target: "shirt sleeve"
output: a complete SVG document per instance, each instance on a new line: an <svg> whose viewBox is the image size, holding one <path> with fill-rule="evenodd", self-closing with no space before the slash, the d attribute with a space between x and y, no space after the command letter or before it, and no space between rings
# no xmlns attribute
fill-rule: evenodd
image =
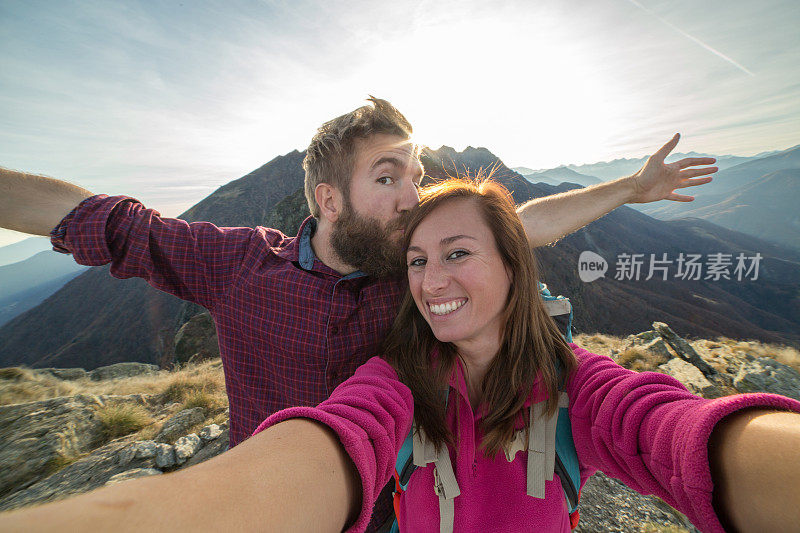
<svg viewBox="0 0 800 533"><path fill-rule="evenodd" d="M83 265L96 266L111 263L110 273L117 278L141 277L148 281L153 287L211 309L225 293L238 272L255 231L250 228L220 228L208 222L188 223L182 220L163 217L155 210L146 208L135 199L123 196L96 195L83 201L51 231L51 242L55 251L72 254L76 262ZM282 235L275 231L275 238Z"/></svg>
<svg viewBox="0 0 800 533"><path fill-rule="evenodd" d="M800 412L800 402L783 396L763 393L736 395L710 400L689 393L681 383L670 376L653 372L636 373L620 366L608 357L592 354L571 344L580 364L579 369L568 379L567 390L570 400L570 417L575 445L582 471L582 479L598 470L621 481L641 494L654 494L683 513L703 532L724 532L712 504L713 485L708 456L708 442L715 425L726 416L743 409L762 408Z"/></svg>
<svg viewBox="0 0 800 533"><path fill-rule="evenodd" d="M255 430L254 435L273 425L291 418L309 418L329 426L337 435L356 467L360 477L362 489L362 504L358 518L348 531L364 531L369 522L373 506L381 491L393 475L397 456L411 428L413 417L413 400L410 390L398 380L396 372L388 363L378 357L374 357L357 369L354 375L336 388L329 399L314 407L299 407L282 410L269 417Z"/></svg>

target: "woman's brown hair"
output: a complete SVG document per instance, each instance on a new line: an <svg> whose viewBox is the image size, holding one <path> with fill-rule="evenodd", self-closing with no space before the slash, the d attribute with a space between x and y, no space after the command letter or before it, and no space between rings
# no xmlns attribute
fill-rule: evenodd
<svg viewBox="0 0 800 533"><path fill-rule="evenodd" d="M541 385L548 394L546 413L553 414L557 410L559 373L557 367L560 361L562 380L577 367L576 358L544 306L538 287L538 270L523 227L510 194L503 186L488 179L470 179L453 178L424 188L420 192L420 204L408 216L403 247L408 248L411 237L422 220L442 204L458 199L472 199L492 232L503 261L513 275L506 308L500 350L491 363L481 385L482 397L487 409L482 421L482 447L487 455L493 456L513 439L516 420L538 377ZM410 388L414 398L414 419L438 449L443 443L454 444L455 439L446 422L446 406L442 393L447 387L458 354L453 344L437 341L408 290L385 344L385 356L397 371L401 380Z"/></svg>

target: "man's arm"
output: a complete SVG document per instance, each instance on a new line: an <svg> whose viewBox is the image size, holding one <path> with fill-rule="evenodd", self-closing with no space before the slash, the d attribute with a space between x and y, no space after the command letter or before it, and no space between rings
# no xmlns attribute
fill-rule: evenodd
<svg viewBox="0 0 800 533"><path fill-rule="evenodd" d="M0 227L37 235L49 235L50 231L76 206L85 199L94 195L90 191L63 181L36 175L0 168Z"/></svg>
<svg viewBox="0 0 800 533"><path fill-rule="evenodd" d="M518 211L532 247L541 246L552 242L579 229L625 203L645 203L664 199L689 203L694 197L674 193L676 189L705 184L713 179L708 175L717 171L718 167L689 168L699 165L713 164L716 160L712 158L686 158L670 164L663 163L665 159L678 143L680 135L676 134L671 140L649 158L641 170L630 176L584 188L532 200L520 207Z"/></svg>
<svg viewBox="0 0 800 533"><path fill-rule="evenodd" d="M208 461L179 472L128 481L62 501L31 508L0 514L0 530L5 532L60 531L88 532L103 531L339 531L358 514L361 499L359 477L352 462L334 432L323 425L306 419L292 419L269 428L227 452Z"/></svg>

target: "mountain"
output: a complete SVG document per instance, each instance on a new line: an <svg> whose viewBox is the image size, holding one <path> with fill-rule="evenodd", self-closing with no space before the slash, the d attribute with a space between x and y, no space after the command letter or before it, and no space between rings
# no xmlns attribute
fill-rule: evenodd
<svg viewBox="0 0 800 533"><path fill-rule="evenodd" d="M800 306L797 289L800 285L800 254L701 220L661 222L627 207L622 207L556 244L538 250L544 279L554 292L571 296L576 308L575 326L580 330L624 334L647 329L653 320L664 320L693 336L723 335L785 343L800 343ZM141 280L118 280L108 276L108 267L95 267L66 284L46 301L0 327L0 367L23 363L34 367L51 366L93 368L123 361L165 364L170 361L173 337L180 326L203 309L153 289ZM291 235L307 210L302 193L302 153L294 152L278 157L253 172L222 187L181 216L189 220L208 220L218 225L240 226L270 223ZM626 281L612 279L613 259L621 253L663 253L676 258L679 252L708 253L762 253L759 282L658 280ZM425 149L422 156L428 180L493 168L495 178L509 188L517 204L576 186L535 185L507 167L485 148L469 148L460 153L447 146L436 150ZM576 270L579 253L591 249L612 262L609 276L591 283L581 283Z"/></svg>
<svg viewBox="0 0 800 533"><path fill-rule="evenodd" d="M796 248L800 248L797 206L800 202L800 146L744 163L717 173L712 182L704 186L695 193L695 200L689 204L674 202L659 202L651 204L636 204L636 209L651 216L665 220L683 217L698 217L770 241Z"/></svg>
<svg viewBox="0 0 800 533"><path fill-rule="evenodd" d="M579 173L565 166L561 166L553 169L526 174L523 176L533 183L542 182L554 185L558 185L565 182L577 184L586 187L602 182L603 181L595 177Z"/></svg>
<svg viewBox="0 0 800 533"><path fill-rule="evenodd" d="M38 253L47 250L51 250L52 248L48 237L31 237L9 245L0 247L0 267L25 260Z"/></svg>
<svg viewBox="0 0 800 533"><path fill-rule="evenodd" d="M686 211L683 216L701 218L719 225L800 250L800 211L797 206L800 202L800 168L781 170L767 174L747 185L737 188L729 194L720 194L702 198L703 202ZM678 214L676 209L673 213Z"/></svg>
<svg viewBox="0 0 800 533"><path fill-rule="evenodd" d="M579 165L566 165L567 168L586 175L595 176L604 181L630 175L639 170L644 164L649 156L638 158L623 158L610 161ZM717 155L692 152L687 153L673 153L667 157L666 162L673 162L688 157L713 157L717 159L715 165L722 170L763 157L774 152L768 152L748 157L728 155Z"/></svg>
<svg viewBox="0 0 800 533"><path fill-rule="evenodd" d="M0 325L27 310L37 305L60 288L67 282L88 268L77 264L69 256L49 250L40 252L29 258L19 262L0 267Z"/></svg>

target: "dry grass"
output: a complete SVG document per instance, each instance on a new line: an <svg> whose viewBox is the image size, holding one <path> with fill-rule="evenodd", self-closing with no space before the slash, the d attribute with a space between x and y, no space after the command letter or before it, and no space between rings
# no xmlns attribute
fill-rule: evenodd
<svg viewBox="0 0 800 533"><path fill-rule="evenodd" d="M28 368L20 367L0 368L0 405L5 405L43 400L63 396L79 394L81 387L70 381L64 381L53 376L36 372Z"/></svg>
<svg viewBox="0 0 800 533"><path fill-rule="evenodd" d="M105 381L93 381L88 378L71 381L63 380L25 368L17 367L0 369L0 405L27 402L77 394L114 395L145 394L154 396L163 403L174 402L187 402L202 406L212 410L227 406L223 373L220 359L185 366L179 370L171 372L163 371L158 373Z"/></svg>
<svg viewBox="0 0 800 533"><path fill-rule="evenodd" d="M662 355L655 354L640 347L630 347L617 354L616 359L617 363L624 367L638 372L651 371L658 371L658 366L667 362L669 360Z"/></svg>
<svg viewBox="0 0 800 533"><path fill-rule="evenodd" d="M724 337L719 337L714 340L699 340L691 343L701 355L725 360L744 355L755 357L767 357L791 367L800 373L800 350L789 346L755 341L741 341Z"/></svg>
<svg viewBox="0 0 800 533"><path fill-rule="evenodd" d="M97 409L96 413L102 425L103 442L107 442L116 438L134 433L153 423L153 419L148 411L140 405L127 403L110 403Z"/></svg>

